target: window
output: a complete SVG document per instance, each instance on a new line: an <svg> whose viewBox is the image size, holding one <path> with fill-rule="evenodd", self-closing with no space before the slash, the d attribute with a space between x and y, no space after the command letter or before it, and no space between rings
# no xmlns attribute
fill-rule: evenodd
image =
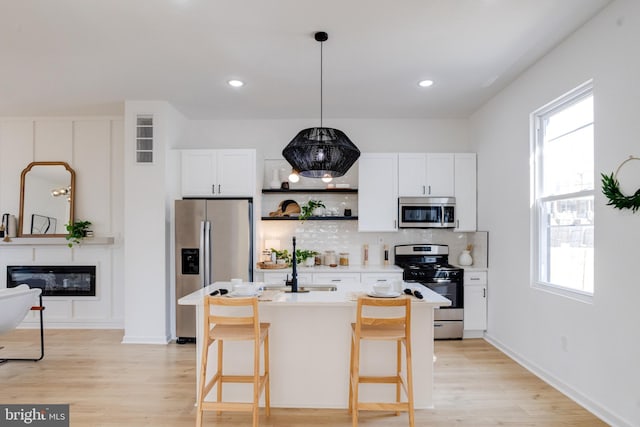
<svg viewBox="0 0 640 427"><path fill-rule="evenodd" d="M532 251L532 269L534 285L569 295L591 296L594 291L594 130L593 95L592 84L589 82L532 114L533 138L532 150L533 166L532 240L534 247Z"/></svg>

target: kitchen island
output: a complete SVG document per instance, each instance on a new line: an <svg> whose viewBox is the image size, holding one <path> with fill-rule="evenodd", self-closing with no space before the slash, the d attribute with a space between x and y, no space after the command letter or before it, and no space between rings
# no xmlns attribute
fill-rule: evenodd
<svg viewBox="0 0 640 427"><path fill-rule="evenodd" d="M266 291L260 296L259 313L261 322L271 322L270 340L271 403L273 407L325 408L348 408L349 363L351 331L350 324L355 321L356 298L371 290L364 284L339 284L336 291L315 291L294 294L277 291ZM433 366L433 308L450 305L449 300L421 286L424 300L413 298L411 331L412 338L415 408L432 408ZM393 375L395 370L395 345L387 342L370 342L364 341L361 352L361 374ZM231 282L217 282L178 299L180 305L196 305L197 329L196 344L197 378L198 378L204 320L204 297L214 290L222 288L231 289ZM249 342L235 342L226 346L224 354L225 373L237 374L250 372L252 366L253 348ZM392 401L395 396L394 387L390 385L375 385L363 384L359 395L363 401ZM250 385L242 384L224 384L224 401L246 401L251 396ZM215 352L210 352L210 366L215 366ZM405 283L403 287L411 287L416 285Z"/></svg>

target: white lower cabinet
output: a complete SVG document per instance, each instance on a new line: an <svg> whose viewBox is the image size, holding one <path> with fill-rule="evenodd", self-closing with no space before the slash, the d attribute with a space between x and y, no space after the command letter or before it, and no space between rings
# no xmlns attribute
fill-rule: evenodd
<svg viewBox="0 0 640 427"><path fill-rule="evenodd" d="M403 275L401 271L397 273L361 273L361 283L368 285L372 285L375 283L388 283L392 282L396 280L402 280Z"/></svg>
<svg viewBox="0 0 640 427"><path fill-rule="evenodd" d="M394 273L367 273L343 272L335 271L337 272L307 273L298 273L298 284L344 284L357 283L372 284L376 282L391 282L394 280L402 280L402 272ZM284 284L287 278L291 279L291 272L264 272L264 284Z"/></svg>
<svg viewBox="0 0 640 427"><path fill-rule="evenodd" d="M277 284L285 285L287 279L291 279L291 272L264 272L264 283L272 285ZM312 274L308 273L298 273L298 284L312 284L313 280Z"/></svg>
<svg viewBox="0 0 640 427"><path fill-rule="evenodd" d="M487 327L487 271L464 271L464 336L470 338L482 336Z"/></svg>
<svg viewBox="0 0 640 427"><path fill-rule="evenodd" d="M334 273L313 273L313 284L336 284L355 283L359 283L361 279L360 273L345 273L338 272Z"/></svg>

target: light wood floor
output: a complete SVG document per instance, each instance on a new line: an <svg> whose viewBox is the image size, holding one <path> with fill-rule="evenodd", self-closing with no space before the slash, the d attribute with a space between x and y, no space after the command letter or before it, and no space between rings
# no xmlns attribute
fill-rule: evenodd
<svg viewBox="0 0 640 427"><path fill-rule="evenodd" d="M191 426L195 425L195 345L121 345L122 330L46 330L46 357L40 362L11 362L0 365L0 404L17 403L41 404L70 403L71 426L163 426L170 427ZM607 425L525 370L483 340L436 341L436 355L434 395L435 410L416 410L416 426L601 426ZM274 409L269 419L261 413L259 425L276 427L351 426L351 420L346 410ZM35 330L19 330L0 337L0 359L16 351L38 350L26 345L38 342ZM397 417L389 413L361 412L360 426L391 427L408 425L406 413ZM250 413L225 413L219 417L213 413L205 415L205 425L230 427L250 425Z"/></svg>

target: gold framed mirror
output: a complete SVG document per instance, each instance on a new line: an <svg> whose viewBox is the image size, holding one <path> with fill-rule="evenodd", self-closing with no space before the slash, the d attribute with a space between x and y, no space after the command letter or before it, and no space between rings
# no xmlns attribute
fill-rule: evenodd
<svg viewBox="0 0 640 427"><path fill-rule="evenodd" d="M32 162L22 171L21 178L20 207L18 230L18 237L63 237L67 235L65 225L74 221L75 171L65 162L50 161L52 162Z"/></svg>

